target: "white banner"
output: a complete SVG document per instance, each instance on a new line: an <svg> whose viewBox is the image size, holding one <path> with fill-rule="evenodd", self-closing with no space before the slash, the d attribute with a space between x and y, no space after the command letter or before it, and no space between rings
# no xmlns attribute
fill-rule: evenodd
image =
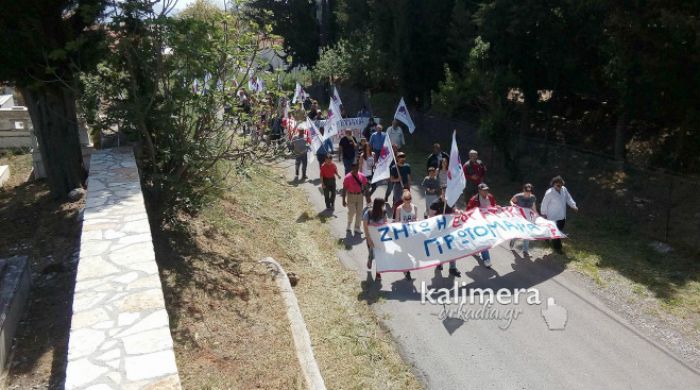
<svg viewBox="0 0 700 390"><path fill-rule="evenodd" d="M526 239L537 240L559 238L566 238L553 222L545 219L530 209L525 209L518 207L499 207L486 209L475 209L459 214L442 215L409 223L394 223L370 226L369 231L373 243L377 272L400 272L431 267L482 252L510 239Z"/></svg>
<svg viewBox="0 0 700 390"><path fill-rule="evenodd" d="M331 138L335 145L337 144L344 134L344 130L351 129L354 137L359 141L362 136L362 132L369 123L369 118L363 117L359 117L355 118L345 118L341 119L337 122L337 126L340 132ZM325 129L326 119L321 121L316 121L317 127L324 126Z"/></svg>

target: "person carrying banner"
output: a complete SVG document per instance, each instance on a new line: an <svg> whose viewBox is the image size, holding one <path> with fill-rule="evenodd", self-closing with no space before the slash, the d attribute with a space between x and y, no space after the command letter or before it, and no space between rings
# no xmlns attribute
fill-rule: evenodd
<svg viewBox="0 0 700 390"><path fill-rule="evenodd" d="M420 185L424 188L425 206L425 210L424 217L428 218L427 217L429 209L431 204L438 199L440 191L441 186L436 174L436 170L435 167L428 167L428 176L425 177Z"/></svg>
<svg viewBox="0 0 700 390"><path fill-rule="evenodd" d="M488 185L484 183L480 183L478 186L478 193L471 197L468 202L467 207L467 211L475 208L486 208L497 207L496 203L495 198L489 191ZM488 250L486 250L481 252L481 256L483 261L484 266L490 268L492 264L490 258L490 254Z"/></svg>
<svg viewBox="0 0 700 390"><path fill-rule="evenodd" d="M334 209L336 193L336 176L339 180L341 178L338 173L337 166L333 163L331 155L326 155L326 158L320 169L321 186L323 191L326 209Z"/></svg>
<svg viewBox="0 0 700 390"><path fill-rule="evenodd" d="M510 202L512 206L518 206L524 209L531 209L535 213L537 212L536 207L536 202L537 198L533 193L533 186L529 183L525 183L522 188L522 192L516 194L511 198ZM525 239L523 241L523 256L529 256L529 240ZM514 249L515 239L511 239L509 244L510 251ZM527 216L526 219L530 219Z"/></svg>
<svg viewBox="0 0 700 390"><path fill-rule="evenodd" d="M366 243L368 248L368 258L366 266L368 270L371 270L374 257L374 244L369 233L369 225L383 225L388 223L390 218L390 210L387 203L380 196L374 199L373 203L364 210L362 218L364 231L366 239ZM381 280L381 274L377 272L376 275L376 280Z"/></svg>
<svg viewBox="0 0 700 390"><path fill-rule="evenodd" d="M562 233L565 225L567 205L572 208L575 212L579 212L577 206L564 184L566 184L561 176L555 176L550 183L550 188L546 191L541 204L541 215L548 220L556 222L557 227ZM561 239L552 239L552 246L557 253L563 254Z"/></svg>
<svg viewBox="0 0 700 390"><path fill-rule="evenodd" d="M469 159L463 166L464 174L467 180L467 184L464 191L465 201L467 201L476 194L478 193L478 187L483 181L487 170L484 163L478 159L478 152L475 150L470 150L469 155Z"/></svg>
<svg viewBox="0 0 700 390"><path fill-rule="evenodd" d="M439 143L435 143L433 146L432 153L428 156L427 161L427 168L433 167L437 170L439 170L441 166L442 160L449 160L449 156L445 151L441 151L441 147Z"/></svg>
<svg viewBox="0 0 700 390"><path fill-rule="evenodd" d="M349 173L351 169L352 163L355 162L357 141L352 135L352 129L346 129L344 136L340 139L339 144L339 149L338 160L343 162L344 170L345 174Z"/></svg>
<svg viewBox="0 0 700 390"><path fill-rule="evenodd" d="M354 219L354 230L355 234L361 234L360 228L360 224L362 216L363 204L364 201L363 194L367 185L367 180L365 176L358 171L358 163L353 163L351 167L351 172L346 175L343 180L342 203L345 208L346 206L348 211L347 218L347 225L346 229L349 233L351 225Z"/></svg>
<svg viewBox="0 0 700 390"><path fill-rule="evenodd" d="M391 160L389 167L389 172L391 177L391 172L395 169L396 165L396 159L395 157L398 153L397 146L391 143L387 136L385 141L391 144L392 156L394 156ZM388 202L389 196L393 194L394 186L394 182L391 181L389 176L389 180L387 180L387 188L385 192L385 197L384 195L385 202ZM393 204L393 197L392 202Z"/></svg>
<svg viewBox="0 0 700 390"><path fill-rule="evenodd" d="M439 191L439 197L434 201L430 204L428 213L429 217L433 217L438 215L458 213L461 210L448 206L445 198L445 194L446 188L441 187ZM461 272L457 269L456 265L456 261L449 261L449 275L456 277L461 277ZM443 269L442 263L437 266L437 270L442 271Z"/></svg>
<svg viewBox="0 0 700 390"><path fill-rule="evenodd" d="M404 189L402 196L402 204L394 210L394 222L408 223L416 221L418 216L418 210L416 205L412 203L412 197L410 191ZM411 274L409 270L404 273L406 280L411 280Z"/></svg>
<svg viewBox="0 0 700 390"><path fill-rule="evenodd" d="M290 147L294 153L295 159L295 180L297 180L299 175L299 170L300 164L302 169L302 176L301 181L306 180L307 176L306 174L308 161L307 153L309 148L309 143L303 129L299 129L297 134L290 142Z"/></svg>
<svg viewBox="0 0 700 390"><path fill-rule="evenodd" d="M394 119L391 126L386 130L386 134L390 139L392 144L394 144L397 146L397 150L400 150L405 144L405 140L403 130L396 119Z"/></svg>

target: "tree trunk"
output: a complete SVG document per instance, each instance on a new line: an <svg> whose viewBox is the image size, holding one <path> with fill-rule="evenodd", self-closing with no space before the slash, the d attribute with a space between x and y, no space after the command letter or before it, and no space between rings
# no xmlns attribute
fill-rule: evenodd
<svg viewBox="0 0 700 390"><path fill-rule="evenodd" d="M627 122L627 111L622 111L619 116L617 122L615 131L614 152L614 156L616 160L621 161L625 161L626 132Z"/></svg>
<svg viewBox="0 0 700 390"><path fill-rule="evenodd" d="M75 97L69 89L64 87L50 87L48 88L20 88L28 106L28 110L34 126L34 130L47 177L50 190L54 198L63 198L73 189L81 187L85 174L79 138Z"/></svg>

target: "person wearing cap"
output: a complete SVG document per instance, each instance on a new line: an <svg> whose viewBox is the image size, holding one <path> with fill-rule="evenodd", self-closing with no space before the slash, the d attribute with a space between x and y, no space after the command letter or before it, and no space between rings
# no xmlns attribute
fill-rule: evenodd
<svg viewBox="0 0 700 390"><path fill-rule="evenodd" d="M394 119L391 126L387 129L386 134L390 139L391 143L397 145L397 149L401 149L405 144L405 140L403 130L396 119Z"/></svg>
<svg viewBox="0 0 700 390"><path fill-rule="evenodd" d="M467 211L475 208L486 208L497 207L496 201L494 196L489 192L489 186L485 183L480 183L477 188L478 188L478 193L471 197L467 205ZM489 251L486 250L481 252L481 257L483 261L484 266L490 268L492 264Z"/></svg>
<svg viewBox="0 0 700 390"><path fill-rule="evenodd" d="M408 189L410 192L411 176L411 169L408 163L406 163L406 154L403 152L399 152L396 156L397 157L396 166L390 169L390 181L393 182L393 203L398 203L402 198L403 189Z"/></svg>
<svg viewBox="0 0 700 390"><path fill-rule="evenodd" d="M345 175L351 171L352 163L356 161L356 153L357 141L353 135L351 129L345 129L344 136L340 139L339 143L338 156L338 161L342 161L344 168Z"/></svg>
<svg viewBox="0 0 700 390"><path fill-rule="evenodd" d="M541 215L545 218L556 223L559 230L563 231L565 225L567 205L576 212L579 212L576 203L564 185L565 183L561 176L555 176L550 183L550 188L546 191L541 204ZM552 239L552 246L557 253L563 253L561 239Z"/></svg>
<svg viewBox="0 0 700 390"><path fill-rule="evenodd" d="M430 204L428 213L429 217L440 215L447 214L459 213L461 211L446 204L445 193L446 189L440 186L439 191L439 197L434 201ZM449 275L456 277L461 277L461 272L457 269L455 260L449 262ZM437 270L442 271L443 269L442 264L437 266Z"/></svg>
<svg viewBox="0 0 700 390"><path fill-rule="evenodd" d="M425 206L425 212L424 216L427 217L429 209L431 204L438 199L440 191L441 186L438 178L436 168L432 166L428 168L428 176L425 177L420 185L424 188Z"/></svg>
<svg viewBox="0 0 700 390"><path fill-rule="evenodd" d="M351 172L346 175L343 180L342 205L348 209L347 222L346 230L349 232L354 218L354 231L356 235L361 234L360 227L362 216L364 198L363 196L364 188L367 184L367 180L365 176L358 171L358 164L354 162L351 166Z"/></svg>
<svg viewBox="0 0 700 390"><path fill-rule="evenodd" d="M478 192L478 186L483 182L487 170L484 163L478 159L478 152L475 150L470 150L469 155L469 159L463 166L464 175L467 180L464 192L466 202L468 200Z"/></svg>
<svg viewBox="0 0 700 390"><path fill-rule="evenodd" d="M536 204L537 199L533 192L533 186L529 183L525 183L522 188L522 192L516 194L511 198L510 202L512 206L516 206L520 207L524 209L531 210L536 214L537 213ZM522 247L524 256L529 256L529 240L525 239L524 238ZM513 250L515 243L515 239L511 239L509 245L510 249ZM525 219L530 219L528 215Z"/></svg>
<svg viewBox="0 0 700 390"><path fill-rule="evenodd" d="M326 156L325 162L321 165L320 172L321 184L326 205L326 209L334 209L336 193L336 176L339 180L341 178L338 173L337 166L333 162L331 154Z"/></svg>

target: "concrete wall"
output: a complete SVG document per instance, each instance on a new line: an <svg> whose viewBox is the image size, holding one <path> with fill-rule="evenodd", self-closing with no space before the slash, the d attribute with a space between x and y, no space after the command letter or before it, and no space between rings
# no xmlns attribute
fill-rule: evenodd
<svg viewBox="0 0 700 390"><path fill-rule="evenodd" d="M14 107L12 108L0 108L0 149L7 148L30 148L32 145L32 123L28 111L26 107Z"/></svg>
<svg viewBox="0 0 700 390"><path fill-rule="evenodd" d="M73 307L65 390L115 389L180 389L170 329L153 247L151 233L133 152L130 148L95 151L91 159Z"/></svg>
<svg viewBox="0 0 700 390"><path fill-rule="evenodd" d="M24 313L25 306L29 295L30 285L30 272L26 256L4 259L0 259L0 388L2 388L7 371L13 338L19 322Z"/></svg>

